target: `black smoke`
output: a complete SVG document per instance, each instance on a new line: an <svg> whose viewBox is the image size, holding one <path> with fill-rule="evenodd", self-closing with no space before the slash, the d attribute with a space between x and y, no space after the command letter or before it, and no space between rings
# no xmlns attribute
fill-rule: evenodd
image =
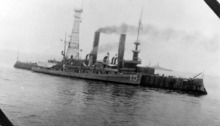
<svg viewBox="0 0 220 126"><path fill-rule="evenodd" d="M198 45L203 47L206 51L215 52L219 50L219 46L220 36L214 36L210 38L205 37L203 34L196 32L198 33L189 33L185 31L181 30L178 30L171 28L162 29L157 27L154 25L149 24L147 25L142 25L140 29L140 34L141 38L146 39L150 41L155 43L166 42L176 42L181 44L182 45L189 46L194 43L198 44ZM124 23L118 26L108 26L99 28L97 31L102 33L109 34L125 34L133 36L136 36L137 34L138 28L137 26L129 25Z"/></svg>

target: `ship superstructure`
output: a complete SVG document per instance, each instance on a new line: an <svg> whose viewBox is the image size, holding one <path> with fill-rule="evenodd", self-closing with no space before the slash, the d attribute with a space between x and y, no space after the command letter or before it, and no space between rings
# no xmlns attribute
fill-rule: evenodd
<svg viewBox="0 0 220 126"><path fill-rule="evenodd" d="M97 58L99 46L100 37L101 33L97 31L94 35L93 47L90 53L86 55L85 59L79 59L79 28L81 20L80 18L82 11L80 8L79 10L75 10L75 14L74 23L69 43L68 44L67 52L65 54L65 45L64 48L63 57L64 57L62 61L58 62L52 62L56 65L35 65L31 67L31 71L42 73L61 76L87 79L103 81L112 82L119 84L123 83L124 84L128 84L146 86L154 87L159 88L163 88L176 90L180 90L193 92L201 94L207 94L206 90L203 84L203 79L199 78L182 78L170 76L159 75L154 73L155 69L152 67L142 67L137 65L142 63L138 56L139 52L140 52L138 48L140 44L139 39L139 35L141 27L141 19L140 17L138 28L137 40L138 41L134 42L135 48L133 51L133 57L129 60L125 60L124 57L126 37L126 34L121 34L119 40L118 51L118 55L109 60L109 54L103 58L103 61L98 61Z"/></svg>

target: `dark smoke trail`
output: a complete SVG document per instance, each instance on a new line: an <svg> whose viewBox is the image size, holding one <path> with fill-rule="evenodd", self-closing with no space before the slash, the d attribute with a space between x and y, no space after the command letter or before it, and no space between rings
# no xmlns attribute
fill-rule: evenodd
<svg viewBox="0 0 220 126"><path fill-rule="evenodd" d="M98 53L105 53L113 50L118 48L118 43L109 43L102 45L98 47ZM90 53L93 53L95 49L96 51L97 47L96 47L94 48L93 49Z"/></svg>
<svg viewBox="0 0 220 126"><path fill-rule="evenodd" d="M108 26L100 28L96 31L107 34L125 34L126 33L133 34L137 32L137 27L130 25L128 25L124 23L119 26Z"/></svg>
<svg viewBox="0 0 220 126"><path fill-rule="evenodd" d="M202 34L198 33L188 33L185 31L178 30L171 28L164 29L160 29L153 25L147 24L149 25L143 25L141 28L141 30L140 35L142 36L143 40L144 38L150 41L155 43L166 42L172 42L170 41L181 43L187 46L190 46L190 44L195 43L199 44L199 45L203 46L206 51L214 52L219 50L219 41L220 36L214 36L214 37L209 39L205 37ZM134 36L138 35L137 34L137 26L129 25L124 23L119 26L109 26L100 28L96 31L107 34L126 34Z"/></svg>

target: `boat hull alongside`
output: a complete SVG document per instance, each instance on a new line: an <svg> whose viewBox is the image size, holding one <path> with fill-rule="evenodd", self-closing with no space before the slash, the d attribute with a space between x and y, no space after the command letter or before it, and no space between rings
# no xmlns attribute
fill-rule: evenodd
<svg viewBox="0 0 220 126"><path fill-rule="evenodd" d="M179 90L185 92L192 93L196 94L203 95L207 94L207 92L204 85L203 80L202 78L198 78L192 79L169 76L165 76L151 75L142 75L141 85L144 86L158 88L168 89L173 90Z"/></svg>
<svg viewBox="0 0 220 126"><path fill-rule="evenodd" d="M15 69L16 68L22 69L31 70L32 67L38 65L36 63L26 62L15 61L17 62L14 64Z"/></svg>

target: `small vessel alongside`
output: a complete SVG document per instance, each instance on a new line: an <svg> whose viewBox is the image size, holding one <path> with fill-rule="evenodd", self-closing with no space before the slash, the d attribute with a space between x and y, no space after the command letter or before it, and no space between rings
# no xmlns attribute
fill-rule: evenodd
<svg viewBox="0 0 220 126"><path fill-rule="evenodd" d="M37 65L37 63L27 62L16 61L16 63L14 65L15 69L16 68L22 69L31 70L32 67Z"/></svg>

